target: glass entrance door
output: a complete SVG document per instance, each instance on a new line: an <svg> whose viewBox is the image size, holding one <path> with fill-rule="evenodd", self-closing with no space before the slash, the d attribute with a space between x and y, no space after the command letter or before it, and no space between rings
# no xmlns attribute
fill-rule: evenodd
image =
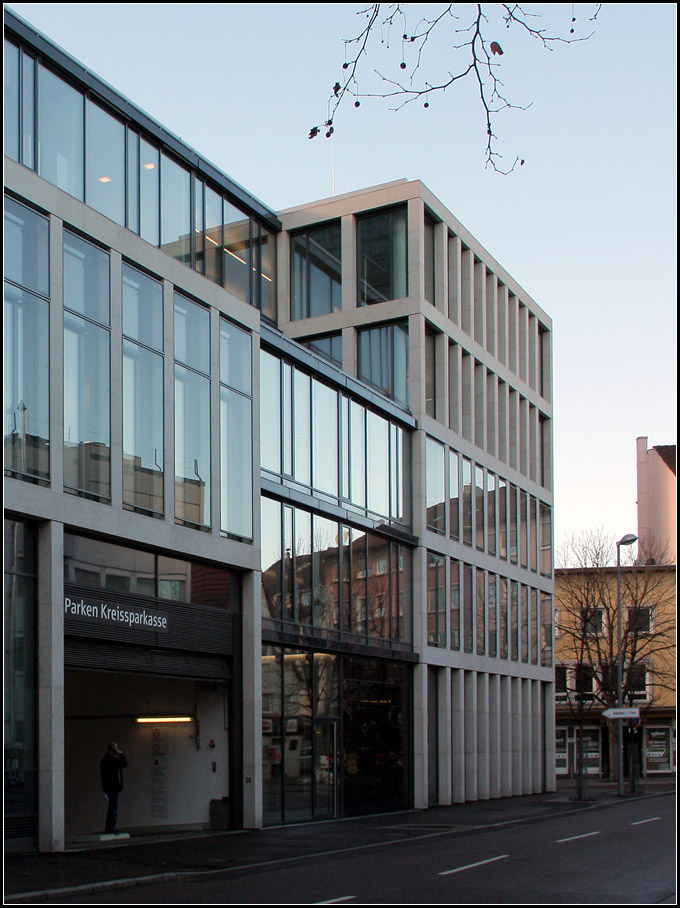
<svg viewBox="0 0 680 908"><path fill-rule="evenodd" d="M314 723L313 772L314 796L314 819L335 818L337 809L337 720L331 719L316 719Z"/></svg>

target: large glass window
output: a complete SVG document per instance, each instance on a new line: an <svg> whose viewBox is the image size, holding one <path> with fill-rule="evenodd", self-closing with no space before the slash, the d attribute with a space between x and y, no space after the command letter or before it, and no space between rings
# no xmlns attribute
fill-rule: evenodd
<svg viewBox="0 0 680 908"><path fill-rule="evenodd" d="M460 650L460 629L461 613L460 590L460 574L461 564L456 560L450 559L449 570L450 568L450 588L449 592L450 598L449 606L450 646L452 650Z"/></svg>
<svg viewBox="0 0 680 908"><path fill-rule="evenodd" d="M163 351L163 296L161 283L124 264L123 274L123 505L151 513L162 514L164 509L164 442L163 419L164 410Z"/></svg>
<svg viewBox="0 0 680 908"><path fill-rule="evenodd" d="M250 231L250 217L225 200L224 208L225 288L237 298L247 302L251 302L250 276L251 264Z"/></svg>
<svg viewBox="0 0 680 908"><path fill-rule="evenodd" d="M446 648L446 594L445 571L446 561L445 557L428 551L427 556L427 619L428 645Z"/></svg>
<svg viewBox="0 0 680 908"><path fill-rule="evenodd" d="M109 322L110 300L109 256L104 251L65 231L64 239L64 485L66 489L82 495L104 499L110 499L110 335Z"/></svg>
<svg viewBox="0 0 680 908"><path fill-rule="evenodd" d="M472 465L469 459L462 457L462 542L466 545L472 546L472 516L473 512L472 497Z"/></svg>
<svg viewBox="0 0 680 908"><path fill-rule="evenodd" d="M358 377L387 395L403 406L408 406L408 390L407 386L408 368L408 323L404 321L378 327L360 330L358 337L359 354Z"/></svg>
<svg viewBox="0 0 680 908"><path fill-rule="evenodd" d="M140 144L140 164L139 175L140 197L140 236L153 245L158 246L160 241L160 154L158 149L142 138Z"/></svg>
<svg viewBox="0 0 680 908"><path fill-rule="evenodd" d="M334 496L338 496L338 395L333 389L312 379L313 435L313 484L316 489Z"/></svg>
<svg viewBox="0 0 680 908"><path fill-rule="evenodd" d="M20 131L19 119L20 115L20 53L17 46L5 40L4 45L4 153L15 161L20 160L20 143L19 139Z"/></svg>
<svg viewBox="0 0 680 908"><path fill-rule="evenodd" d="M210 449L210 348L209 311L176 293L175 298L175 428L175 516L177 520L199 526L210 525L211 516L210 509L211 466Z"/></svg>
<svg viewBox="0 0 680 908"><path fill-rule="evenodd" d="M42 177L66 192L83 201L84 194L84 96L50 71L40 65L38 86L39 136L39 172Z"/></svg>
<svg viewBox="0 0 680 908"><path fill-rule="evenodd" d="M426 443L426 460L427 528L441 534L445 533L445 496L444 492L445 484L445 447L428 437Z"/></svg>
<svg viewBox="0 0 680 908"><path fill-rule="evenodd" d="M86 203L118 223L125 225L125 127L122 123L88 100L86 107Z"/></svg>
<svg viewBox="0 0 680 908"><path fill-rule="evenodd" d="M339 332L331 335L317 336L308 339L301 342L314 352L338 366L342 367L342 336Z"/></svg>
<svg viewBox="0 0 680 908"><path fill-rule="evenodd" d="M224 319L220 319L220 419L221 489L221 528L224 532L251 539L253 534L252 505L253 464L252 453L252 339L250 334Z"/></svg>
<svg viewBox="0 0 680 908"><path fill-rule="evenodd" d="M165 252L187 265L191 265L191 228L190 173L168 156L162 154L161 159L161 246Z"/></svg>
<svg viewBox="0 0 680 908"><path fill-rule="evenodd" d="M49 224L46 219L11 199L5 198L5 263L6 269L4 317L4 434L5 468L21 475L45 479L49 476L49 308L47 297L49 293L49 256L48 252ZM36 293L28 292L31 287Z"/></svg>
<svg viewBox="0 0 680 908"><path fill-rule="evenodd" d="M407 210L405 206L399 208L380 211L359 218L357 224L358 270L358 304L364 305L402 298L408 295L407 262Z"/></svg>
<svg viewBox="0 0 680 908"><path fill-rule="evenodd" d="M330 313L341 308L341 236L340 221L309 229L303 233L296 234L291 237L291 319L295 320Z"/></svg>

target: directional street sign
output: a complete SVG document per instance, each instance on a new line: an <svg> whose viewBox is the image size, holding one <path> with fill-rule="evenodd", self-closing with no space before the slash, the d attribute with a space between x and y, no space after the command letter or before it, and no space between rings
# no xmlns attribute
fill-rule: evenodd
<svg viewBox="0 0 680 908"><path fill-rule="evenodd" d="M603 711L602 715L609 719L637 719L640 715L640 711L639 707L631 707L629 708L610 708Z"/></svg>

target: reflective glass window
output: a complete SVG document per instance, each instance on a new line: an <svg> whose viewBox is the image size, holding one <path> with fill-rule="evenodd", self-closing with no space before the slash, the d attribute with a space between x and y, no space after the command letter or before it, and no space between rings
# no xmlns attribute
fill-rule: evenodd
<svg viewBox="0 0 680 908"><path fill-rule="evenodd" d="M6 279L44 296L49 296L49 220L9 197L5 197L4 208L4 262Z"/></svg>
<svg viewBox="0 0 680 908"><path fill-rule="evenodd" d="M519 584L515 581L510 581L510 657L512 661L519 661L519 629L520 625L519 616Z"/></svg>
<svg viewBox="0 0 680 908"><path fill-rule="evenodd" d="M276 235L261 225L257 225L253 221L253 234L257 226L257 257L253 265L257 283L257 297L256 304L263 316L274 322L276 321Z"/></svg>
<svg viewBox="0 0 680 908"><path fill-rule="evenodd" d="M220 319L220 382L247 395L252 394L252 335L226 319Z"/></svg>
<svg viewBox="0 0 680 908"><path fill-rule="evenodd" d="M265 351L261 351L260 358L260 430L261 448L260 455L262 468L279 475L282 471L281 457L282 453L281 424L281 366L279 360Z"/></svg>
<svg viewBox="0 0 680 908"><path fill-rule="evenodd" d="M209 187L205 187L205 229L204 240L205 274L211 280L221 285L223 281L223 261L224 257L223 238L223 199ZM197 221L197 227L196 231L197 245L196 255L198 271L203 269L198 265L198 261L203 250L203 235ZM195 186L203 188L203 184L197 181Z"/></svg>
<svg viewBox="0 0 680 908"><path fill-rule="evenodd" d="M338 393L322 383L312 380L313 422L313 483L315 488L334 496L338 496L339 465L338 458Z"/></svg>
<svg viewBox="0 0 680 908"><path fill-rule="evenodd" d="M508 610L508 579L501 577L498 584L498 614L499 636L499 657L503 659L508 659L509 635Z"/></svg>
<svg viewBox="0 0 680 908"><path fill-rule="evenodd" d="M467 545L472 546L472 465L470 461L462 457L462 542Z"/></svg>
<svg viewBox="0 0 680 908"><path fill-rule="evenodd" d="M366 507L366 480L367 476L366 445L366 409L353 401L349 401L349 441L350 445L349 458L349 474L350 478L349 497L352 502L360 507Z"/></svg>
<svg viewBox="0 0 680 908"><path fill-rule="evenodd" d="M221 530L245 538L252 538L253 533L252 510L252 403L249 397L226 387L220 387L220 441L221 463Z"/></svg>
<svg viewBox="0 0 680 908"><path fill-rule="evenodd" d="M140 234L143 239L156 246L160 245L160 154L158 149L142 138L140 144L140 166L139 173L140 195Z"/></svg>
<svg viewBox="0 0 680 908"><path fill-rule="evenodd" d="M282 618L283 550L282 525L282 509L280 503L262 496L261 501L261 556L262 578L262 611L263 617L279 620Z"/></svg>
<svg viewBox="0 0 680 908"><path fill-rule="evenodd" d="M49 308L48 301L5 281L4 326L4 437L5 469L43 479L49 478Z"/></svg>
<svg viewBox="0 0 680 908"><path fill-rule="evenodd" d="M358 377L387 395L403 406L408 406L407 370L408 366L408 322L398 322L394 324L360 330L358 336L358 350L359 356Z"/></svg>
<svg viewBox="0 0 680 908"><path fill-rule="evenodd" d="M464 563L463 568L463 638L464 652L469 653L473 653L474 633L474 604L475 592L473 584L473 567Z"/></svg>
<svg viewBox="0 0 680 908"><path fill-rule="evenodd" d="M314 337L302 342L307 347L324 358L337 365L342 367L342 335L339 333L330 335Z"/></svg>
<svg viewBox="0 0 680 908"><path fill-rule="evenodd" d="M161 246L166 253L187 265L191 265L191 213L190 190L190 172L166 155L161 155Z"/></svg>
<svg viewBox="0 0 680 908"><path fill-rule="evenodd" d="M210 449L210 378L198 374L177 364L175 368L175 518L196 525L209 525L211 520L210 507L211 466Z"/></svg>
<svg viewBox="0 0 680 908"><path fill-rule="evenodd" d="M125 225L125 127L121 122L88 100L86 106L86 203L119 224Z"/></svg>
<svg viewBox="0 0 680 908"><path fill-rule="evenodd" d="M312 454L311 435L312 431L311 422L311 381L310 376L294 368L292 374L294 385L292 392L293 420L292 433L293 474L296 481L306 486L311 486L311 472Z"/></svg>
<svg viewBox="0 0 680 908"><path fill-rule="evenodd" d="M497 577L492 574L487 574L487 611L488 633L488 655L491 657L497 657Z"/></svg>
<svg viewBox="0 0 680 908"><path fill-rule="evenodd" d="M224 205L224 240L225 258L224 262L225 272L224 287L240 300L251 302L250 276L251 262L250 233L250 218L230 203L225 200Z"/></svg>
<svg viewBox="0 0 680 908"><path fill-rule="evenodd" d="M475 568L476 595L476 651L478 655L483 655L486 651L486 605L485 572L479 568Z"/></svg>
<svg viewBox="0 0 680 908"><path fill-rule="evenodd" d="M40 65L38 85L39 134L39 172L42 177L82 201L84 196L84 96L50 71Z"/></svg>
<svg viewBox="0 0 680 908"><path fill-rule="evenodd" d="M445 448L431 438L426 439L426 452L427 528L436 532L445 533L445 497L444 492L445 476L444 472L445 464Z"/></svg>
<svg viewBox="0 0 680 908"><path fill-rule="evenodd" d="M319 226L291 236L291 319L296 320L330 313L341 308L341 234L340 221Z"/></svg>
<svg viewBox="0 0 680 908"><path fill-rule="evenodd" d="M460 532L460 517L459 464L459 455L454 451L449 450L449 533L452 539L458 539Z"/></svg>
<svg viewBox="0 0 680 908"><path fill-rule="evenodd" d="M485 527L486 507L485 496L484 473L483 469L476 465L474 470L475 478L475 485L474 489L475 505L475 528L476 548L483 551L485 546Z"/></svg>
<svg viewBox="0 0 680 908"><path fill-rule="evenodd" d="M164 347L163 328L163 287L160 282L125 264L123 268L122 299L123 305L123 335L157 351L162 352Z"/></svg>
<svg viewBox="0 0 680 908"><path fill-rule="evenodd" d="M427 415L436 418L436 403L437 383L436 360L436 335L432 332L426 330L425 335L425 411Z"/></svg>
<svg viewBox="0 0 680 908"><path fill-rule="evenodd" d="M545 576L551 576L552 572L552 535L551 512L550 507L540 502L539 507L540 533L540 572Z"/></svg>
<svg viewBox="0 0 680 908"><path fill-rule="evenodd" d="M139 217L140 207L140 135L129 129L127 133L127 169L126 176L127 198L127 227L135 233L140 233L140 221Z"/></svg>
<svg viewBox="0 0 680 908"><path fill-rule="evenodd" d="M107 253L90 243L64 230L64 305L71 311L104 325L109 325L110 313L110 261Z"/></svg>
<svg viewBox="0 0 680 908"><path fill-rule="evenodd" d="M200 306L175 292L174 300L175 350L175 359L187 366L208 375L210 374L210 312L207 308Z"/></svg>
<svg viewBox="0 0 680 908"><path fill-rule="evenodd" d="M497 502L498 500L498 553L501 558L507 559L508 555L508 536L507 513L507 481L499 476L498 481Z"/></svg>
<svg viewBox="0 0 680 908"><path fill-rule="evenodd" d="M486 477L487 530L487 549L490 554L496 555L496 478L493 473L487 472Z"/></svg>
<svg viewBox="0 0 680 908"><path fill-rule="evenodd" d="M20 53L17 46L5 40L4 45L4 153L15 161L20 161L20 143L19 106L20 92L19 88L20 82Z"/></svg>
<svg viewBox="0 0 680 908"><path fill-rule="evenodd" d="M450 573L449 608L449 628L450 638L449 645L452 650L460 650L460 626L461 614L460 591L460 563L452 558L449 565Z"/></svg>
<svg viewBox="0 0 680 908"><path fill-rule="evenodd" d="M364 305L402 298L408 295L407 263L407 210L405 206L399 208L376 212L358 219L357 226L358 270L358 304Z"/></svg>
<svg viewBox="0 0 680 908"><path fill-rule="evenodd" d="M110 334L108 329L65 310L64 315L64 484L67 489L100 498L110 499ZM70 299L65 272L64 304Z"/></svg>
<svg viewBox="0 0 680 908"><path fill-rule="evenodd" d="M164 507L164 428L163 421L164 407L163 356L131 341L123 340L123 500L125 505L153 513L162 514Z"/></svg>
<svg viewBox="0 0 680 908"><path fill-rule="evenodd" d="M339 621L339 583L340 571L339 526L337 522L314 514L313 521L313 560L312 583L313 606L312 619L315 626L337 629Z"/></svg>
<svg viewBox="0 0 680 908"><path fill-rule="evenodd" d="M551 666L553 663L553 604L551 594L540 592L541 630L540 651L540 664L543 666Z"/></svg>
<svg viewBox="0 0 680 908"><path fill-rule="evenodd" d="M36 64L34 59L25 53L22 53L22 105L21 118L22 164L31 169L35 169L35 80Z"/></svg>
<svg viewBox="0 0 680 908"><path fill-rule="evenodd" d="M389 516L390 511L389 462L389 425L387 421L371 411L367 411L367 501L368 509L378 514Z"/></svg>
<svg viewBox="0 0 680 908"><path fill-rule="evenodd" d="M428 551L427 556L427 605L428 645L442 647L446 647L446 599L445 576L445 557Z"/></svg>

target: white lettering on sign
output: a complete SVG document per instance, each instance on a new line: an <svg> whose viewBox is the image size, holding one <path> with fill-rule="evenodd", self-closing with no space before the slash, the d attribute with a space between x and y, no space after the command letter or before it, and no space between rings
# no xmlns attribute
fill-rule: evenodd
<svg viewBox="0 0 680 908"><path fill-rule="evenodd" d="M79 618L91 619L99 623L112 624L158 631L168 631L168 617L165 613L151 611L143 607L126 607L112 606L105 602L92 602L82 597L78 600L65 596L64 603L64 609L65 615Z"/></svg>

